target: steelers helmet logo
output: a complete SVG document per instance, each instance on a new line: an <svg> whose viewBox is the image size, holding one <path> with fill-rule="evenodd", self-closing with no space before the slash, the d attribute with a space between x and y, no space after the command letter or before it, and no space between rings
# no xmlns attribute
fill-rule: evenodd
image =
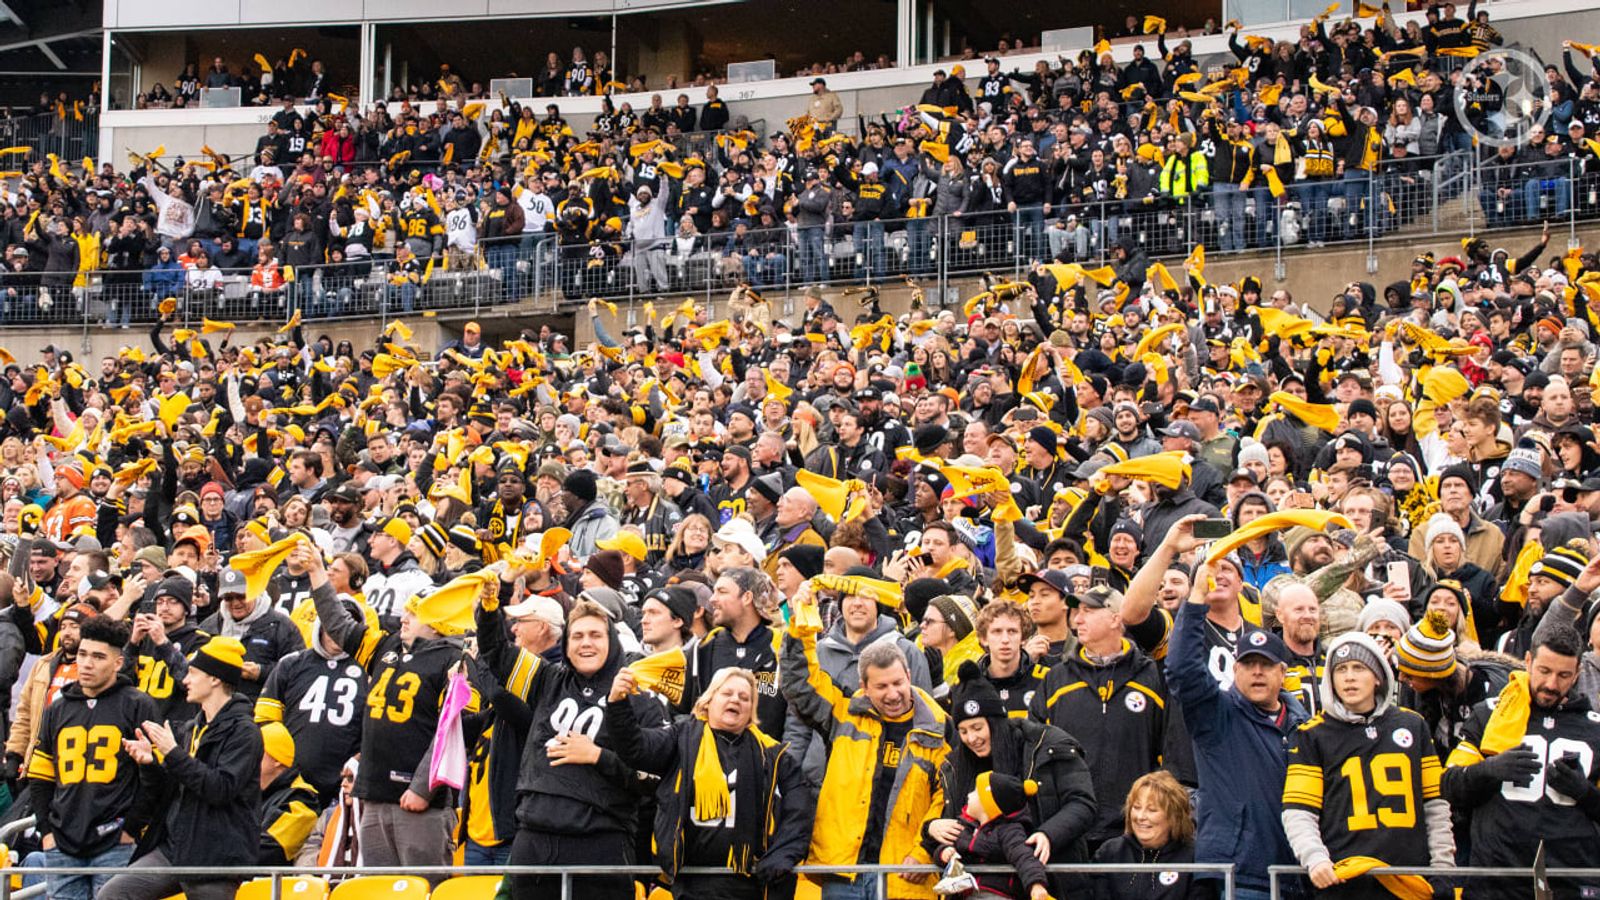
<svg viewBox="0 0 1600 900"><path fill-rule="evenodd" d="M969 716L978 714L980 706L977 700L968 700L964 705L964 712Z"/></svg>
<svg viewBox="0 0 1600 900"><path fill-rule="evenodd" d="M1177 883L1179 876L1178 872L1169 871L1160 873L1158 877L1159 882L1164 886L1169 887Z"/></svg>
<svg viewBox="0 0 1600 900"><path fill-rule="evenodd" d="M1339 647L1335 653L1335 656L1341 659L1348 657L1350 654L1350 646L1347 644Z"/></svg>
<svg viewBox="0 0 1600 900"><path fill-rule="evenodd" d="M1145 696L1139 693L1131 693L1126 696L1125 703L1128 710L1134 713L1141 713L1146 708L1147 702Z"/></svg>
<svg viewBox="0 0 1600 900"><path fill-rule="evenodd" d="M505 524L503 520L499 519L491 519L489 526L489 530L492 537L498 538L504 536Z"/></svg>
<svg viewBox="0 0 1600 900"><path fill-rule="evenodd" d="M1392 735L1392 739L1395 744L1402 748L1410 748L1415 740L1412 733L1404 729L1397 729Z"/></svg>
<svg viewBox="0 0 1600 900"><path fill-rule="evenodd" d="M1249 636L1249 641L1252 646L1261 647L1265 645L1268 639L1266 633L1261 631L1255 631Z"/></svg>

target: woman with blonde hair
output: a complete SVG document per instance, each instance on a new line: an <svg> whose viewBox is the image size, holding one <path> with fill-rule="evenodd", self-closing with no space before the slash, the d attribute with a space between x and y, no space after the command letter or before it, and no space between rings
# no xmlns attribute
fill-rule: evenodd
<svg viewBox="0 0 1600 900"><path fill-rule="evenodd" d="M1135 863L1145 865L1193 863L1195 824L1189 795L1170 773L1159 770L1144 775L1134 782L1122 804L1126 832L1102 845L1095 854L1095 862L1111 864ZM1195 883L1191 874L1151 870L1137 873L1100 876L1098 895L1109 900L1176 900L1202 897L1207 891Z"/></svg>
<svg viewBox="0 0 1600 900"><path fill-rule="evenodd" d="M728 667L718 671L693 706L693 714L664 729L642 729L631 704L621 701L638 691L640 679L631 668L624 668L614 677L604 715L613 751L630 767L661 776L653 840L657 862L677 896L716 896L776 899L793 897L795 881L792 870L805 856L810 843L815 808L798 760L779 742L761 732L754 724L759 693L757 678L750 670ZM681 875L680 868L730 868L727 875Z"/></svg>
<svg viewBox="0 0 1600 900"><path fill-rule="evenodd" d="M683 570L703 568L714 530L708 518L700 514L692 514L685 517L679 524L663 559L661 571L669 575Z"/></svg>

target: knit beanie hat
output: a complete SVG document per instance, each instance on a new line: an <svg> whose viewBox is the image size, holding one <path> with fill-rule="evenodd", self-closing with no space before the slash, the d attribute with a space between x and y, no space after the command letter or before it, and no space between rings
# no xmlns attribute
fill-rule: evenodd
<svg viewBox="0 0 1600 900"><path fill-rule="evenodd" d="M595 574L606 586L616 590L621 590L625 574L622 552L613 550L603 550L590 555L584 567Z"/></svg>
<svg viewBox="0 0 1600 900"><path fill-rule="evenodd" d="M1446 480L1453 478L1457 478L1465 482L1471 494L1477 494L1479 487L1477 476L1469 465L1464 463L1459 463L1443 470L1439 479L1439 484L1441 488Z"/></svg>
<svg viewBox="0 0 1600 900"><path fill-rule="evenodd" d="M904 589L904 604L913 621L920 620L933 598L952 593L949 583L943 579L933 578L919 578L907 583Z"/></svg>
<svg viewBox="0 0 1600 900"><path fill-rule="evenodd" d="M929 605L940 612L946 623L955 634L958 640L972 633L977 611L971 599L961 595L944 595L931 599Z"/></svg>
<svg viewBox="0 0 1600 900"><path fill-rule="evenodd" d="M597 482L595 474L591 471L586 469L578 469L569 474L562 484L562 489L571 493L585 504L592 503L597 495Z"/></svg>
<svg viewBox="0 0 1600 900"><path fill-rule="evenodd" d="M975 662L969 660L962 663L957 674L958 681L951 691L951 708L956 724L975 718L1006 718L1008 712L996 689Z"/></svg>
<svg viewBox="0 0 1600 900"><path fill-rule="evenodd" d="M1365 634L1374 622L1387 621L1397 626L1400 631L1404 632L1411 628L1411 618L1403 605L1390 599L1380 597L1369 600L1358 617L1358 629Z"/></svg>
<svg viewBox="0 0 1600 900"><path fill-rule="evenodd" d="M991 819L998 818L1020 812L1025 808L1028 798L1035 795L1038 789L1037 783L1031 779L1025 781L1015 777L990 771L979 774L976 779L975 790L981 806Z"/></svg>
<svg viewBox="0 0 1600 900"><path fill-rule="evenodd" d="M1351 632L1336 638L1329 646L1326 660L1328 676L1331 681L1334 668L1343 663L1354 662L1367 667L1378 679L1377 696L1381 698L1387 694L1391 671L1377 644L1366 635L1358 632Z"/></svg>
<svg viewBox="0 0 1600 900"><path fill-rule="evenodd" d="M1428 612L1422 620L1408 630L1402 639L1397 652L1399 669L1402 674L1418 677L1439 679L1449 677L1456 669L1455 638L1441 611L1433 610Z"/></svg>
<svg viewBox="0 0 1600 900"><path fill-rule="evenodd" d="M1568 546L1558 546L1550 551L1529 569L1530 576L1543 576L1559 583L1564 587L1570 587L1588 564L1588 558L1582 551Z"/></svg>
<svg viewBox="0 0 1600 900"><path fill-rule="evenodd" d="M245 651L244 645L236 638L224 636L217 636L211 638L196 652L190 662L191 666L222 681L232 687L236 687L241 680Z"/></svg>
<svg viewBox="0 0 1600 900"><path fill-rule="evenodd" d="M285 767L294 767L296 746L293 737L285 725L280 722L267 722L260 727L264 753Z"/></svg>
<svg viewBox="0 0 1600 900"><path fill-rule="evenodd" d="M1435 513L1428 521L1425 527L1425 549L1430 548L1435 540L1441 536L1452 535L1465 549L1466 543L1464 531L1448 513Z"/></svg>
<svg viewBox="0 0 1600 900"><path fill-rule="evenodd" d="M804 578L809 579L823 573L823 568L825 552L823 548L812 544L797 544L779 553L779 558L788 561L800 574Z"/></svg>

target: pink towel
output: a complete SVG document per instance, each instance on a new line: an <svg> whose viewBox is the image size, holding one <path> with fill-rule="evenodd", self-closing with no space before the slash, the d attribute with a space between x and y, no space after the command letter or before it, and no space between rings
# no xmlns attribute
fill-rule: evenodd
<svg viewBox="0 0 1600 900"><path fill-rule="evenodd" d="M442 705L433 743L429 771L429 788L433 791L443 784L459 790L466 784L468 764L460 714L470 702L471 688L465 675L458 671L451 675Z"/></svg>

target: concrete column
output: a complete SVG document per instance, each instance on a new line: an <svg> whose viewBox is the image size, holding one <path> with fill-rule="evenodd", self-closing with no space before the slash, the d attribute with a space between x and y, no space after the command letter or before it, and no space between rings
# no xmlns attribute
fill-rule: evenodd
<svg viewBox="0 0 1600 900"><path fill-rule="evenodd" d="M364 21L360 24L359 51L359 66L360 104L371 103L377 92L375 33L376 26L371 22Z"/></svg>
<svg viewBox="0 0 1600 900"><path fill-rule="evenodd" d="M896 65L903 68L915 64L914 43L916 23L915 0L897 0L896 31Z"/></svg>

